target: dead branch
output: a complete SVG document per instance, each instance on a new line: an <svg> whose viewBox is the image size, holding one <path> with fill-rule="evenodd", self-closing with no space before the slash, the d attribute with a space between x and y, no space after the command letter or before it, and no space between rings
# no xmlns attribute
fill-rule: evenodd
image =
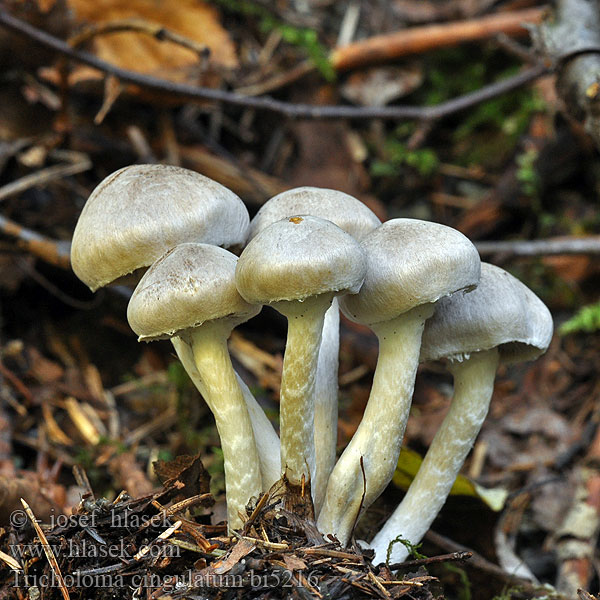
<svg viewBox="0 0 600 600"><path fill-rule="evenodd" d="M291 118L302 119L371 119L375 118L401 120L435 120L465 109L523 86L549 72L544 65L535 65L514 76L486 86L475 92L432 106L355 107L338 105L322 106L289 103L266 97L248 97L232 92L173 82L119 68L101 60L89 53L73 49L69 44L8 14L5 10L0 10L0 24L9 29L76 61L81 62L128 83L151 89L189 100L207 100L269 111Z"/></svg>
<svg viewBox="0 0 600 600"><path fill-rule="evenodd" d="M70 161L63 164L54 165L40 170L20 178L0 188L0 202L11 196L13 196L33 187L46 185L52 181L59 179L85 171L91 168L92 164L90 160L86 155L76 152L69 152Z"/></svg>
<svg viewBox="0 0 600 600"><path fill-rule="evenodd" d="M545 8L534 8L526 10L494 14L475 19L409 28L393 33L376 36L337 48L331 55L331 61L336 70L341 71L376 63L380 63L411 54L423 53L436 48L453 46L459 43L489 38L500 33L508 35L528 35L527 25L540 23L545 12Z"/></svg>
<svg viewBox="0 0 600 600"><path fill-rule="evenodd" d="M31 254L55 266L66 269L70 269L70 242L64 241L54 240L22 226L0 214L0 233L16 238L22 248Z"/></svg>
<svg viewBox="0 0 600 600"><path fill-rule="evenodd" d="M207 58L210 53L210 49L205 45L196 42L175 32L169 30L159 24L146 21L142 19L130 18L99 24L88 24L83 31L68 40L72 47L78 47L85 43L94 37L105 34L129 31L146 34L160 41L170 41L196 53L202 59Z"/></svg>
<svg viewBox="0 0 600 600"><path fill-rule="evenodd" d="M556 84L557 91L564 101L566 111L576 119L581 120L599 148L600 145L600 7L598 3L585 0L559 0L556 5L555 13L533 34L536 44L544 54L557 65L558 78Z"/></svg>
<svg viewBox="0 0 600 600"><path fill-rule="evenodd" d="M521 240L509 241L492 241L478 242L475 244L481 256L500 255L511 257L566 255L580 254L593 255L600 254L600 236L590 236L588 237L569 237L540 240L525 241Z"/></svg>
<svg viewBox="0 0 600 600"><path fill-rule="evenodd" d="M544 9L536 8L522 11L502 13L471 20L409 28L389 34L372 37L338 47L329 56L335 70L342 71L399 58L412 54L421 53L435 49L497 36L498 43L517 55L527 63L535 62L533 53L529 49L524 49L508 36L523 36L528 32L527 25L540 23ZM276 74L262 82L237 88L236 93L255 96L270 92L290 84L310 73L315 71L316 67L312 61L304 60L289 71Z"/></svg>

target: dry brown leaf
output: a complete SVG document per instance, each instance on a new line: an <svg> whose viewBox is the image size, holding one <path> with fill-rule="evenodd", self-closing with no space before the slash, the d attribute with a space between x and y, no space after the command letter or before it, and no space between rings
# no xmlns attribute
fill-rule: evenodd
<svg viewBox="0 0 600 600"><path fill-rule="evenodd" d="M211 568L212 572L221 575L229 571L243 558L255 549L256 545L249 540L242 537L238 542L224 559L216 562Z"/></svg>
<svg viewBox="0 0 600 600"><path fill-rule="evenodd" d="M578 283L590 275L592 271L593 262L590 256L547 256L542 259L543 265L554 271L557 276L568 282Z"/></svg>
<svg viewBox="0 0 600 600"><path fill-rule="evenodd" d="M136 19L159 25L198 44L207 46L210 50L209 62L216 67L235 68L238 64L235 47L227 32L222 28L216 8L196 0L165 0L158 2L151 0L131 0L125 3L120 0L68 0L79 23L101 24L130 19ZM169 41L159 41L148 35L134 32L121 32L96 36L93 42L93 51L99 58L125 69L153 75L176 81L187 81L191 72L198 71L199 60L197 54L191 50ZM77 68L72 75L73 81L98 79L99 75L96 70L83 66Z"/></svg>
<svg viewBox="0 0 600 600"><path fill-rule="evenodd" d="M134 453L130 451L118 455L112 458L108 465L108 469L117 485L118 488L127 490L131 497L138 498L153 492L153 485L148 479L144 471L136 461Z"/></svg>
<svg viewBox="0 0 600 600"><path fill-rule="evenodd" d="M39 519L47 519L50 515L62 512L66 501L64 486L48 482L44 484L35 473L27 472L21 472L17 477L6 477L0 476L0 524L7 524L12 513L14 520L14 511L19 511L18 517L21 517L21 505L20 498L26 498ZM26 525L23 521L17 523L13 521L15 525Z"/></svg>
<svg viewBox="0 0 600 600"><path fill-rule="evenodd" d="M40 12L45 13L49 12L55 5L56 4L56 0L37 0L37 4L39 8Z"/></svg>
<svg viewBox="0 0 600 600"><path fill-rule="evenodd" d="M153 464L156 476L166 488L177 488L179 492L175 500L210 492L210 477L203 465L199 454L193 456L189 455L181 455L170 461L157 460Z"/></svg>
<svg viewBox="0 0 600 600"><path fill-rule="evenodd" d="M48 384L60 381L64 375L64 370L59 364L44 357L37 349L30 347L28 349L28 353L31 364L29 374L42 384Z"/></svg>

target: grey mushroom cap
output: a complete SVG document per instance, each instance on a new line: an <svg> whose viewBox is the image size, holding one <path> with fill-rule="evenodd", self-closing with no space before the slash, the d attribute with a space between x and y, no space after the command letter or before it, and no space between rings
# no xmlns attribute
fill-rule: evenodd
<svg viewBox="0 0 600 600"><path fill-rule="evenodd" d="M501 361L508 363L533 360L546 351L551 340L553 331L552 317L546 305L525 285L511 274L496 266L482 262L480 284L473 291L463 294L455 294L438 302L434 316L427 321L423 336L421 351L421 361L443 359L462 360L475 352L498 347Z"/></svg>
<svg viewBox="0 0 600 600"><path fill-rule="evenodd" d="M178 167L159 165L132 165L119 170L107 177L96 187L85 204L74 232L71 253L72 267L77 276L94 291L136 270L150 265L168 250L183 242L200 242L227 247L243 244L248 236L249 215L242 201L232 192L218 183L196 172Z"/></svg>
<svg viewBox="0 0 600 600"><path fill-rule="evenodd" d="M253 239L258 233L276 221L295 215L312 215L326 219L334 223L348 234L359 240L381 224L380 220L364 203L350 195L340 191L323 188L304 186L285 191L273 197L264 204L251 221L249 239Z"/></svg>
<svg viewBox="0 0 600 600"><path fill-rule="evenodd" d="M258 314L262 307L247 303L239 294L235 285L236 256L223 248L206 244L184 243L169 251L152 265L141 279L130 300L127 312L128 322L141 341L168 338L212 320L228 318L232 323L232 328Z"/></svg>
<svg viewBox="0 0 600 600"><path fill-rule="evenodd" d="M389 220L366 236L361 243L367 257L367 274L359 294L342 298L340 304L343 312L351 320L368 325L390 320L418 306L434 302L457 291L472 288L478 284L480 273L480 258L474 245L460 232L452 228L436 223L414 219L401 218Z"/></svg>
<svg viewBox="0 0 600 600"><path fill-rule="evenodd" d="M365 277L366 260L359 243L352 237L330 221L315 216L294 216L271 224L250 241L240 256L236 271L236 282L241 295L250 303L267 304L283 300L302 300L309 297L330 292L339 293L354 293L358 291Z"/></svg>

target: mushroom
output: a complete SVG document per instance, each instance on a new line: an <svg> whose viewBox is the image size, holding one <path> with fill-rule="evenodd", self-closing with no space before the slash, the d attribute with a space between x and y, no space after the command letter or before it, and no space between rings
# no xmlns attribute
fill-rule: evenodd
<svg viewBox="0 0 600 600"><path fill-rule="evenodd" d="M454 380L454 395L451 406L403 500L372 541L376 562L385 562L389 544L399 535L413 544L419 542L442 507L465 459L473 444L488 411L498 362L510 363L535 359L546 350L551 340L553 327L551 314L542 301L526 286L504 270L491 264L482 263L480 283L476 289L466 294L455 294L438 302L435 315L426 323L420 356L423 361L446 359ZM404 545L396 544L391 549L391 561L396 562L404 560L409 552Z"/></svg>
<svg viewBox="0 0 600 600"><path fill-rule="evenodd" d="M379 339L379 356L369 399L360 425L332 471L327 487L325 502L318 519L318 529L324 533L336 535L343 544L347 543L361 511L366 509L381 493L392 478L398 459L412 397L424 322L433 314L435 301L458 291L474 287L479 280L480 260L474 245L461 233L447 226L413 219L394 219L384 223L364 238L361 244L367 256L367 275L359 294L342 298L340 302L341 309L349 319L369 326Z"/></svg>
<svg viewBox="0 0 600 600"><path fill-rule="evenodd" d="M96 187L86 202L74 231L71 252L72 267L75 273L93 291L141 268L149 266L167 251L184 242L199 242L226 247L244 244L248 233L249 217L245 205L234 193L218 183L196 172L178 167L165 165L132 165L123 168L108 176Z"/></svg>
<svg viewBox="0 0 600 600"><path fill-rule="evenodd" d="M334 466L336 458L337 428L339 341L339 305L335 297L325 315L321 343L318 353L315 381L315 405L314 428L316 468L312 488L314 500L315 515L319 513L324 497L328 478ZM295 215L311 215L329 220L359 241L368 233L381 224L379 218L364 204L354 197L340 191L314 187L299 187L281 193L268 200L260 209L250 223L250 239L276 221Z"/></svg>
<svg viewBox="0 0 600 600"><path fill-rule="evenodd" d="M144 270L167 251L184 242L201 242L227 247L243 245L248 234L249 218L245 205L234 193L218 183L200 174L183 168L158 164L127 166L108 176L96 187L86 202L75 228L71 250L71 260L74 273L93 291L132 273ZM242 389L252 420L256 439L260 441L260 458L266 490L279 478L280 466L276 459L279 454L279 440L273 428L248 388L244 385ZM174 337L171 342L190 377L205 399L209 396L190 357L191 351L181 339Z"/></svg>
<svg viewBox="0 0 600 600"><path fill-rule="evenodd" d="M238 293L235 284L236 256L225 249L207 244L184 243L167 252L149 268L134 291L128 306L127 315L130 326L139 337L139 341L149 341L177 336L187 342L193 353L194 364L203 383L207 401L214 415L223 450L228 514L228 523L230 530L238 528L242 525L240 514L252 496L258 497L262 487L258 456L248 410L228 353L227 340L234 327L259 313L261 307L247 303Z"/></svg>
<svg viewBox="0 0 600 600"><path fill-rule="evenodd" d="M240 293L249 303L268 304L288 318L288 330L281 385L280 420L281 458L282 469L291 486L299 486L313 480L315 467L314 434L314 396L315 372L325 313L330 306L334 296L358 291L365 274L365 258L358 242L330 221L312 216L294 216L271 224L253 238L241 254L236 271L236 282Z"/></svg>

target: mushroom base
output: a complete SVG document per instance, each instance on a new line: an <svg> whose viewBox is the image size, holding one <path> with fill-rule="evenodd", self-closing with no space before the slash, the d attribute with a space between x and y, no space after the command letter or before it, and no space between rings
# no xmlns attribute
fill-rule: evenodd
<svg viewBox="0 0 600 600"><path fill-rule="evenodd" d="M403 500L370 544L375 551L374 564L390 560L395 563L405 560L409 552L403 544L397 543L389 549L390 542L400 536L414 545L420 541L443 506L463 463L472 447L487 414L492 394L499 356L495 349L473 353L467 361L450 363L449 368L454 377L454 395L451 406Z"/></svg>
<svg viewBox="0 0 600 600"><path fill-rule="evenodd" d="M398 459L410 408L419 358L421 338L425 321L433 314L433 305L427 304L413 309L391 320L371 326L379 340L379 356L369 400L361 422L351 441L334 467L328 482L325 502L318 519L318 527L321 532L334 534L345 546L350 538L353 529L361 513L381 494L392 478Z"/></svg>

